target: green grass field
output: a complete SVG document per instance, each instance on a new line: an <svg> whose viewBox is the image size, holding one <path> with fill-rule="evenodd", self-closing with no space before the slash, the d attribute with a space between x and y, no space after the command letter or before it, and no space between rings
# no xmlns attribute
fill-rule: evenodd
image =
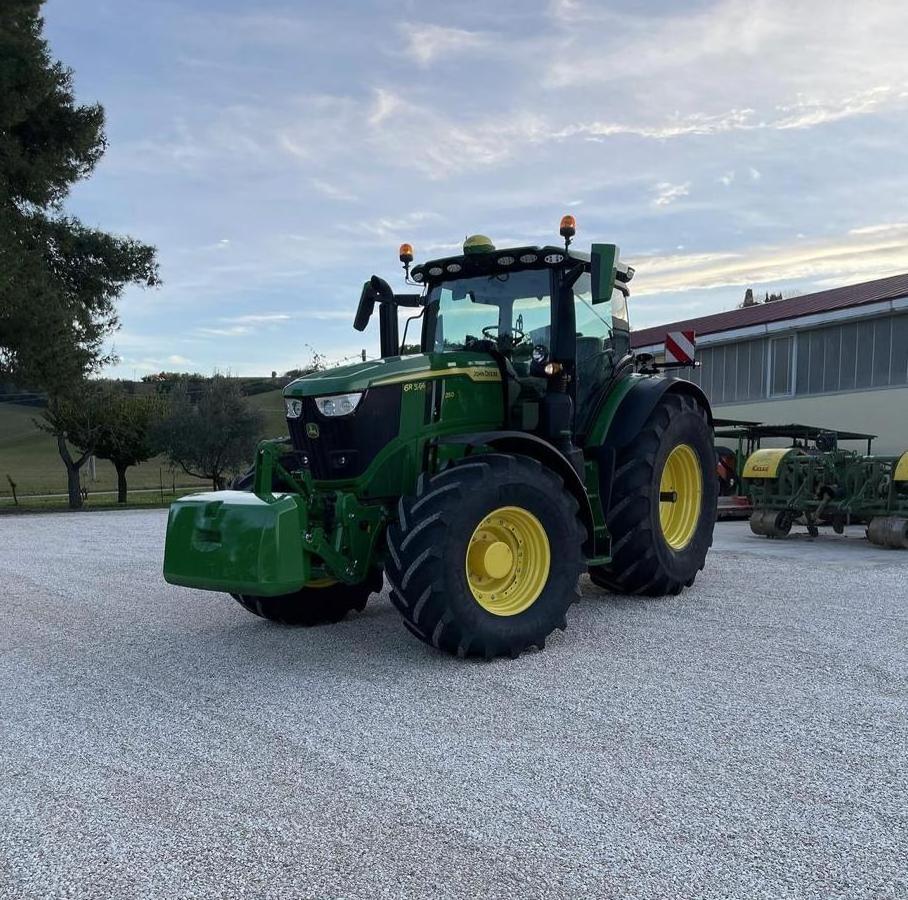
<svg viewBox="0 0 908 900"><path fill-rule="evenodd" d="M19 504L14 504L10 496L0 497L0 516L26 513L59 512L69 510L68 497L64 495L42 496L26 495L25 497L19 496ZM199 486L177 488L173 492L168 485L162 492L155 490L130 492L127 506L131 509L143 509L166 508L175 500L184 495L198 492ZM123 509L122 505L117 502L115 493L106 494L95 493L89 494L80 511L99 511Z"/></svg>
<svg viewBox="0 0 908 900"><path fill-rule="evenodd" d="M16 482L19 498L29 495L65 493L66 489L66 472L57 450L55 438L37 429L33 421L41 417L41 409L0 402L0 506L11 503L11 491L7 478L7 474ZM188 487L203 489L207 487L207 482L188 476L180 470L172 470L165 458L157 458L128 470L127 477L130 490L160 489L162 484L165 492ZM248 404L263 411L265 419L264 437L277 437L287 433L281 390L277 389L248 398ZM96 460L96 480L90 480L88 467L83 467L83 481L90 493L116 490L116 474L112 464L103 460ZM142 495L136 495L136 502L141 502Z"/></svg>

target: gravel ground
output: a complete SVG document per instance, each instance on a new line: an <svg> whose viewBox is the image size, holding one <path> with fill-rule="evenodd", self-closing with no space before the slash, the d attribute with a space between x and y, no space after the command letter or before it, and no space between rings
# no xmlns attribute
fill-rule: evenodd
<svg viewBox="0 0 908 900"><path fill-rule="evenodd" d="M772 542L751 537L745 523L722 524L705 572L682 598L634 601L601 594L587 584L565 632L518 661L466 662L439 656L409 636L384 595L341 625L291 631L256 619L224 596L169 587L160 576L165 513L140 512L0 517L0 896L12 898L581 897L908 897L908 607L908 553L879 551L852 537Z"/></svg>

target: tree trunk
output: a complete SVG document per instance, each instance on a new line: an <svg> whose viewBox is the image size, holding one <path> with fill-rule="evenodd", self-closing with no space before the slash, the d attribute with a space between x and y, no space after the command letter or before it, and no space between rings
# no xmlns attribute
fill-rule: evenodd
<svg viewBox="0 0 908 900"><path fill-rule="evenodd" d="M86 452L76 460L72 458L63 435L57 435L58 451L67 470L67 478L69 505L70 509L80 509L84 505L79 476L81 467L89 457L90 452Z"/></svg>
<svg viewBox="0 0 908 900"><path fill-rule="evenodd" d="M115 466L117 474L117 487L118 493L117 502L120 504L127 504L127 481L126 476L127 466L120 465L115 463Z"/></svg>
<svg viewBox="0 0 908 900"><path fill-rule="evenodd" d="M71 463L67 463L67 473L69 504L70 509L80 509L83 505L83 499L80 482L79 473L79 468Z"/></svg>
<svg viewBox="0 0 908 900"><path fill-rule="evenodd" d="M220 491L224 489L224 481L220 473L218 473L213 476L213 487L215 491Z"/></svg>

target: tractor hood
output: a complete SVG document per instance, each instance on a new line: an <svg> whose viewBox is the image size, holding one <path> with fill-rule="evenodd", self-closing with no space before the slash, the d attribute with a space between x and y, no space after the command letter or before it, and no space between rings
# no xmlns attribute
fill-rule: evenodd
<svg viewBox="0 0 908 900"><path fill-rule="evenodd" d="M290 383L283 391L284 397L316 397L334 394L360 392L374 386L415 381L420 379L452 375L464 375L475 381L500 381L500 375L497 365L489 354L459 351L441 353L419 354L392 357L348 365L307 375Z"/></svg>

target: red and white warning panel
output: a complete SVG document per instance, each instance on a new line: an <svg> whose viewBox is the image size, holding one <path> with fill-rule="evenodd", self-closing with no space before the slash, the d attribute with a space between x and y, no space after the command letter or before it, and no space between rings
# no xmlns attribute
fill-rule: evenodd
<svg viewBox="0 0 908 900"><path fill-rule="evenodd" d="M672 331L666 334L664 347L665 355L665 363L677 365L693 365L695 357L696 335L694 330Z"/></svg>

